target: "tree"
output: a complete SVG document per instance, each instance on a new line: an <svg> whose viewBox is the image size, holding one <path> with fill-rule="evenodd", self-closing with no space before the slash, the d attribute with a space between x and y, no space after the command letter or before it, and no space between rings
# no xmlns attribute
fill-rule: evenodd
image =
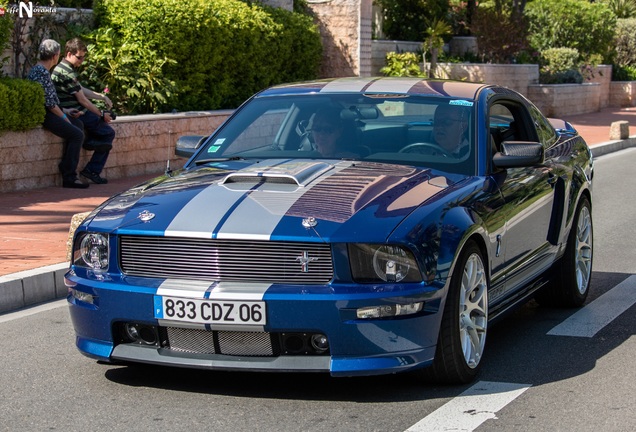
<svg viewBox="0 0 636 432"><path fill-rule="evenodd" d="M435 73L437 66L437 60L439 51L444 45L444 37L452 34L452 28L447 22L441 19L435 19L428 26L425 31L425 37L424 44L425 52L427 51L431 53L431 58L429 74L429 78L436 78Z"/></svg>
<svg viewBox="0 0 636 432"><path fill-rule="evenodd" d="M437 19L444 19L447 15L449 11L449 0L377 0L378 4L382 7L383 19L383 26L382 30L388 39L406 40L419 41L424 35L427 27L427 23L432 22Z"/></svg>

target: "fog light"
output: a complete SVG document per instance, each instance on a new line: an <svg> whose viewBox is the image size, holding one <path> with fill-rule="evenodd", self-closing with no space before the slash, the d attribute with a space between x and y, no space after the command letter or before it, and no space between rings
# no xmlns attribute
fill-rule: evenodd
<svg viewBox="0 0 636 432"><path fill-rule="evenodd" d="M414 303L403 305L397 304L359 308L356 312L358 319L367 319L382 318L411 315L420 312L423 308L423 302Z"/></svg>
<svg viewBox="0 0 636 432"><path fill-rule="evenodd" d="M322 334L314 334L313 336L312 334L310 341L311 341L311 345L316 352L324 352L328 350L329 348L329 344L327 336Z"/></svg>
<svg viewBox="0 0 636 432"><path fill-rule="evenodd" d="M127 338L136 343L147 345L156 345L158 340L157 335L156 328L152 326L134 323L127 323L124 327Z"/></svg>

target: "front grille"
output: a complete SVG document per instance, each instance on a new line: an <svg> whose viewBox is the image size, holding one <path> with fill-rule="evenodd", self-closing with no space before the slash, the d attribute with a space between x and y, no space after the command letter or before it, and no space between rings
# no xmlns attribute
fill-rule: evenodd
<svg viewBox="0 0 636 432"><path fill-rule="evenodd" d="M176 351L188 353L209 354L220 354L236 356L275 356L270 334L261 332L210 331L199 329L193 329L170 327L166 328L169 349Z"/></svg>
<svg viewBox="0 0 636 432"><path fill-rule="evenodd" d="M322 243L306 243L239 240L222 240L168 237L122 236L119 243L120 266L124 274L132 276L187 279L213 281L234 281L302 284L326 284L333 278L333 267L330 245Z"/></svg>

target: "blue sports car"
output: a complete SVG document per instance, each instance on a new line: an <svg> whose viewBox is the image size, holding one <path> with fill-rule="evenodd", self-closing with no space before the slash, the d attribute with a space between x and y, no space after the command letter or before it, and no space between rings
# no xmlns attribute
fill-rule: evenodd
<svg viewBox="0 0 636 432"><path fill-rule="evenodd" d="M327 372L334 376L370 375L409 371L430 382L465 383L474 379L482 365L489 325L514 307L536 297L541 303L571 307L583 305L588 293L592 266L592 155L586 143L567 122L546 119L535 106L518 93L499 86L414 78L346 78L275 86L253 96L208 137L180 137L176 153L190 158L181 171L168 173L109 199L90 214L75 233L72 262L66 280L77 346L84 355L106 362L132 362L219 370Z"/></svg>

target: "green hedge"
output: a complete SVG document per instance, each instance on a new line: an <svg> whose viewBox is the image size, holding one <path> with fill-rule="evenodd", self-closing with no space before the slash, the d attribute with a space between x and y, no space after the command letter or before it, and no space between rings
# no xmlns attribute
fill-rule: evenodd
<svg viewBox="0 0 636 432"><path fill-rule="evenodd" d="M8 78L0 78L0 131L13 130L26 130L34 128L41 124L44 120L45 113L44 102L44 93L40 84L29 80Z"/></svg>
<svg viewBox="0 0 636 432"><path fill-rule="evenodd" d="M125 112L137 113L142 111L131 102L137 97L147 98L146 108L153 112L234 108L255 92L281 82L312 79L317 76L322 52L319 31L309 16L256 4L249 4L235 0L102 0L95 2L94 10L100 30L91 36L96 45L89 52L90 84L97 88L108 87L113 95L112 100L120 98L131 101L129 105L118 107ZM152 74L139 77L135 73L152 70ZM114 33L104 38L105 28L111 28ZM129 94L131 86L142 95ZM128 55L114 56L123 50ZM124 79L127 73L132 79Z"/></svg>
<svg viewBox="0 0 636 432"><path fill-rule="evenodd" d="M616 16L606 4L575 0L536 0L527 3L525 13L529 26L529 38L532 48L540 52L550 48L566 47L577 49L582 56L580 60L587 61L591 58L600 57L606 62L610 61L613 54L613 47L614 31L616 24Z"/></svg>

